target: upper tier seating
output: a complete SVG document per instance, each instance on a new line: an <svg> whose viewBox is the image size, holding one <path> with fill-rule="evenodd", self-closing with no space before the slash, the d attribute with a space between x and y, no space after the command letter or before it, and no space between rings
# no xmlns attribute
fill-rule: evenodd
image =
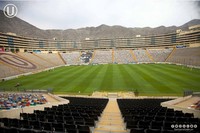
<svg viewBox="0 0 200 133"><path fill-rule="evenodd" d="M22 56L20 56L24 53L22 53L18 55L13 53L7 52L3 52L2 51L0 59L1 58L4 60L0 60L0 67L1 71L5 71L1 73L0 74L0 78L3 78L16 75L19 74L30 72L42 69L42 67L35 63L30 59L29 60L29 56L25 56L27 57L25 58ZM31 67L31 69L28 68ZM31 63L33 64L30 64ZM33 66L34 65L36 66Z"/></svg>
<svg viewBox="0 0 200 133"><path fill-rule="evenodd" d="M136 57L138 62L152 62L152 61L148 56L146 52L146 50L133 50L134 53Z"/></svg>
<svg viewBox="0 0 200 133"><path fill-rule="evenodd" d="M112 51L110 50L104 50L106 51L101 50L97 50L92 63L95 64L101 64L108 63L112 63Z"/></svg>
<svg viewBox="0 0 200 133"><path fill-rule="evenodd" d="M0 74L0 78L3 78L16 75L34 71L41 70L57 66L64 65L64 63L58 54L51 54L37 53L39 54L33 53L18 53L16 54L8 52L1 52L0 61L0 71L2 71Z"/></svg>
<svg viewBox="0 0 200 133"><path fill-rule="evenodd" d="M197 47L193 48L178 48L173 52L171 57L168 60L167 58L167 62L179 63L182 64L189 65L200 66L200 47Z"/></svg>
<svg viewBox="0 0 200 133"><path fill-rule="evenodd" d="M1 62L0 63L0 78L5 78L5 77L17 75L22 73L24 73L20 71L16 68L17 69L13 69L13 68L8 66L5 64Z"/></svg>
<svg viewBox="0 0 200 133"><path fill-rule="evenodd" d="M139 132L142 133L157 132L161 133L162 132L166 132L175 133L178 128L175 127L175 125L190 125L192 124L197 126L196 128L192 127L193 128L187 128L187 129L191 131L189 132L196 133L199 131L200 124L200 120L198 118L194 118L193 114L188 113L184 113L181 111L176 111L173 109L168 108L160 106L160 103L170 99L118 99L117 101L123 117L124 118L124 122L126 122L126 128L131 130L131 133ZM179 129L184 129L179 131L179 132L184 130L184 132L186 128L180 127Z"/></svg>
<svg viewBox="0 0 200 133"><path fill-rule="evenodd" d="M114 55L114 62L119 63L126 64L131 63L135 63L135 62L130 52L130 50L115 50Z"/></svg>
<svg viewBox="0 0 200 133"><path fill-rule="evenodd" d="M81 55L80 59L81 63L81 64L88 63L89 63L92 57L93 53L91 52L82 52Z"/></svg>
<svg viewBox="0 0 200 133"><path fill-rule="evenodd" d="M73 52L61 53L61 55L66 62L66 64L71 65L75 65L80 64L80 58L79 60L80 56L80 52L77 52L75 51Z"/></svg>
<svg viewBox="0 0 200 133"><path fill-rule="evenodd" d="M44 60L44 59L37 56L37 54L33 53L19 53L17 54L23 57L23 58L30 61L36 65L37 65L37 69L43 69L55 66L55 65L51 63L46 60Z"/></svg>
<svg viewBox="0 0 200 133"><path fill-rule="evenodd" d="M42 53L37 53L36 55L44 60L45 60L50 63L54 65L55 66L64 65L64 63L59 56L58 53L52 53L48 54Z"/></svg>
<svg viewBox="0 0 200 133"><path fill-rule="evenodd" d="M168 48L170 49L150 49L148 50L149 54L153 57L155 63L156 62L165 62L165 61L172 51L172 48Z"/></svg>

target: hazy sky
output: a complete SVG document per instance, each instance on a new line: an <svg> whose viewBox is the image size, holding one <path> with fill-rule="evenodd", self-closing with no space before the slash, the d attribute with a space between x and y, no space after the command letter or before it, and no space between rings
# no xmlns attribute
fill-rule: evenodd
<svg viewBox="0 0 200 133"><path fill-rule="evenodd" d="M170 26L174 25L179 26L193 19L200 19L200 0L19 0L11 1L3 0L5 1L0 0L0 10L8 3L13 3L19 8L18 17L34 25L39 28L44 29L66 29L73 28L73 29L85 27L98 26L102 24L110 25L111 26L115 25L119 25L127 27L157 27L162 25L166 26Z"/></svg>

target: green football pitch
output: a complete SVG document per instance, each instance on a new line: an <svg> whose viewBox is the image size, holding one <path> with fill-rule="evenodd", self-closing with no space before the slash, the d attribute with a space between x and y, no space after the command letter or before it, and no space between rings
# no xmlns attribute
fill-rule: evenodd
<svg viewBox="0 0 200 133"><path fill-rule="evenodd" d="M140 95L182 95L184 90L200 91L200 69L189 68L182 66L173 65L167 64L108 64L104 65L98 65L76 66L65 66L52 70L21 77L11 80L0 82L0 89L7 90L15 91L20 90L25 90L40 89L42 90L52 88L54 93L59 94L72 94L70 93L78 94L76 93L85 94L91 94L96 91L105 92L120 92L133 91L137 90ZM21 83L19 87L15 87L17 83Z"/></svg>

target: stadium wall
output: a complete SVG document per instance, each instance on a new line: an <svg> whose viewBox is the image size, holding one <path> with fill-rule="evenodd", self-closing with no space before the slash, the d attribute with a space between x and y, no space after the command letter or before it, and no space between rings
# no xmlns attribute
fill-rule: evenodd
<svg viewBox="0 0 200 133"><path fill-rule="evenodd" d="M200 30L193 30L189 32L184 32L184 34L180 33L175 33L159 35L146 36L142 36L129 38L115 38L107 39L85 40L80 41L72 40L49 40L37 38L32 38L2 33L0 33L0 48L5 51L20 52L24 51L25 52L42 52L47 53L49 52L54 53L59 51L60 52L79 50L105 49L120 48L127 48L125 49L131 48L152 47L167 47L179 45L191 46L191 44L196 44L198 47L200 43Z"/></svg>

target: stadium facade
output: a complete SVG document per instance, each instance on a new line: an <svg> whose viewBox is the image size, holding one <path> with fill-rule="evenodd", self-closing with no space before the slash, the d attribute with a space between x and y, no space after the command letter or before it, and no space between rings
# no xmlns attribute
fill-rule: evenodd
<svg viewBox="0 0 200 133"><path fill-rule="evenodd" d="M135 37L129 38L121 38L103 39L99 39L91 40L87 37L86 39L81 41L71 40L56 40L56 38L52 39L53 40L48 40L37 38L30 38L16 35L11 33L11 34L0 33L0 46L1 50L8 51L19 52L17 51L24 52L36 52L34 51L41 52L64 52L74 50L86 50L101 49L122 48L137 48L158 47L173 47L179 45L189 47L192 45L190 44L196 44L200 42L200 32L199 25L195 25L197 26L193 26L189 27L189 31L183 31L179 30L175 33L159 35L145 36L136 35Z"/></svg>

